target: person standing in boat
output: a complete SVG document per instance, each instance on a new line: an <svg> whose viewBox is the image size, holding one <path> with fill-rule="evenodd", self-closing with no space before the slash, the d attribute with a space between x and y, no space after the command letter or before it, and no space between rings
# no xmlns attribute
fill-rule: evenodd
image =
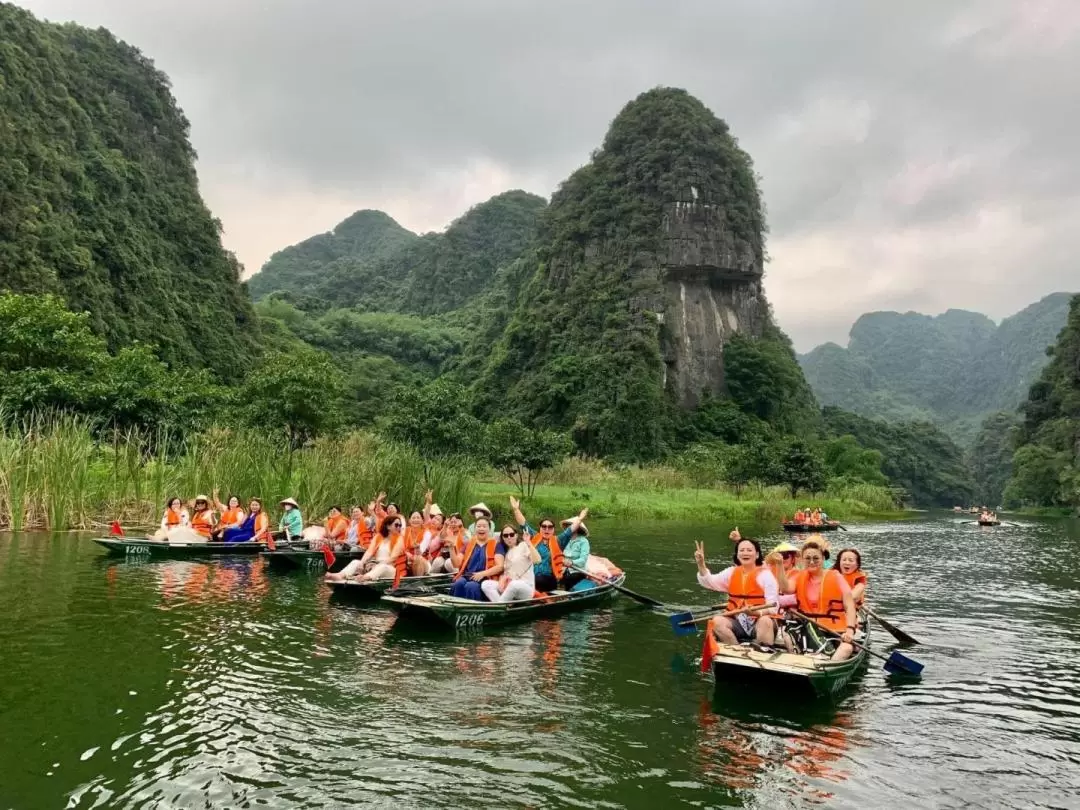
<svg viewBox="0 0 1080 810"><path fill-rule="evenodd" d="M298 541L302 538L303 526L303 518L298 504L293 498L289 497L282 500L278 503L284 510L283 514L279 523L279 531L284 532L287 540L292 541Z"/></svg>
<svg viewBox="0 0 1080 810"><path fill-rule="evenodd" d="M501 542L507 549L504 559L504 573L497 579L487 579L481 582L481 590L490 602L502 602L519 601L533 598L535 591L534 565L540 561L540 555L526 534L519 542L518 531L508 523L500 533Z"/></svg>
<svg viewBox="0 0 1080 810"><path fill-rule="evenodd" d="M832 656L832 660L840 661L850 657L854 651L852 642L857 626L857 614L854 600L850 586L838 570L823 568L827 551L818 541L808 540L802 548L802 560L804 568L789 578L781 568L777 573L781 592L786 595L780 602L789 606L793 600L797 610L809 619L839 635L841 641ZM816 632L812 626L808 632Z"/></svg>
<svg viewBox="0 0 1080 810"><path fill-rule="evenodd" d="M474 522L475 532L462 553L451 552L451 561L457 571L449 595L479 601L485 601L485 595L481 587L483 581L500 575L503 571L506 548L500 540L490 534L490 524L488 518L481 516Z"/></svg>
<svg viewBox="0 0 1080 810"><path fill-rule="evenodd" d="M207 540L211 539L217 522L216 517L210 505L209 500L205 495L196 495L191 520L191 529Z"/></svg>
<svg viewBox="0 0 1080 810"><path fill-rule="evenodd" d="M714 575L706 565L703 541L697 542L694 556L698 571L697 578L701 587L728 594L727 612L753 606L778 603L780 588L775 573L764 565L760 544L755 540L743 537L737 542L732 565ZM709 638L717 643L731 645L753 641L764 647L771 647L776 637L775 623L771 617L744 613L732 617L718 616L710 620L706 646L710 649ZM780 558L776 557L776 568L782 568Z"/></svg>

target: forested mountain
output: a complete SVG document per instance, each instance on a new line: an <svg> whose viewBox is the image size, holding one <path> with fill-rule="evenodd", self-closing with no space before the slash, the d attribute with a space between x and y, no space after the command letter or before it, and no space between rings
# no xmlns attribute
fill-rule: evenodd
<svg viewBox="0 0 1080 810"><path fill-rule="evenodd" d="M789 432L813 423L817 409L787 340L772 323L761 285L764 219L750 157L738 147L726 124L685 91L661 87L642 94L619 113L591 161L564 181L541 218L536 254L522 272L525 283L476 387L483 413L508 412L545 426L572 430L578 446L590 454L638 459L655 457L663 451L678 410L691 411L712 397L731 397L738 407Z"/></svg>
<svg viewBox="0 0 1080 810"><path fill-rule="evenodd" d="M303 295L311 292L313 287L317 290L327 290L327 276L339 271L360 273L368 266L394 255L419 238L382 211L362 210L356 212L337 225L332 232L317 235L275 253L248 282L249 293L256 302L267 294L277 291Z"/></svg>
<svg viewBox="0 0 1080 810"><path fill-rule="evenodd" d="M424 314L441 313L460 308L489 287L498 268L518 257L535 238L539 214L547 204L543 198L518 190L506 192L476 206L454 221L444 233L418 236L406 230L386 214L376 211L359 211L338 225L332 233L319 235L276 253L248 283L256 299L275 292L287 293L287 299L310 312L339 307Z"/></svg>
<svg viewBox="0 0 1080 810"><path fill-rule="evenodd" d="M863 415L893 420L933 420L964 445L971 442L981 422L993 412L1016 409L1047 360L1046 351L1065 321L1071 295L1056 292L997 324L982 314L952 309L936 317L913 313L879 312L862 315L852 327L846 349L829 342L798 358L819 400Z"/></svg>
<svg viewBox="0 0 1080 810"><path fill-rule="evenodd" d="M1067 322L1053 347L1050 362L1030 390L1028 399L1021 407L1023 418L1017 439L1018 448L1013 458L1013 474L1005 492L1005 501L1012 504L1046 506L1080 506L1080 295L1072 299Z"/></svg>
<svg viewBox="0 0 1080 810"><path fill-rule="evenodd" d="M822 411L827 435L839 436L852 435L864 447L880 451L883 457L882 470L893 485L902 487L919 505L949 506L971 503L977 487L960 449L938 427L926 422L913 422L893 424L867 418L826 405Z"/></svg>
<svg viewBox="0 0 1080 810"><path fill-rule="evenodd" d="M199 196L188 124L172 96L168 79L138 50L114 38L109 32L41 22L14 5L0 4L0 291L59 294L73 310L90 312L90 326L115 350L136 340L154 344L160 357L179 367L208 367L226 379L235 379L256 352L257 333L250 301L239 280L239 265L220 245L220 223L212 217Z"/></svg>

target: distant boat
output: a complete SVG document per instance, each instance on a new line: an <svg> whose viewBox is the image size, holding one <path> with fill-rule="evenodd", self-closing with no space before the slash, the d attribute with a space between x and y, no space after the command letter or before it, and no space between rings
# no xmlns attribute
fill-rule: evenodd
<svg viewBox="0 0 1080 810"><path fill-rule="evenodd" d="M781 524L784 531L791 532L809 532L834 531L840 528L840 521L830 521L816 525L808 523L801 523L789 521Z"/></svg>

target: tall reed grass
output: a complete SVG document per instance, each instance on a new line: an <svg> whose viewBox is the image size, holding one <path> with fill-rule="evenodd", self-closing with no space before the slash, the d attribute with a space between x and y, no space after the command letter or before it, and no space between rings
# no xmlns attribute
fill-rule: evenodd
<svg viewBox="0 0 1080 810"><path fill-rule="evenodd" d="M222 501L233 493L241 498L260 497L272 514L281 498L294 497L309 521L323 517L330 506L365 503L382 490L405 509L422 504L427 482L446 512L469 505L470 481L467 465L452 461L428 464L425 484L425 465L414 449L359 433L317 440L312 446L290 453L285 441L253 431L213 429L184 440L132 431L102 440L95 438L91 423L77 416L43 416L0 426L0 528L14 530L88 528L118 519L125 525L152 525L158 523L166 500L175 495L185 500L220 489Z"/></svg>

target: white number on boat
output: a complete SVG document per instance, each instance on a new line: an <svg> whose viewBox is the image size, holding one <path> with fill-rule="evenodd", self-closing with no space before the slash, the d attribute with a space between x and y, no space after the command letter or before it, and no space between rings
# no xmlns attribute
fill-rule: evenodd
<svg viewBox="0 0 1080 810"><path fill-rule="evenodd" d="M461 628L459 627L479 626L483 624L484 618L482 614L459 614L455 619L455 626Z"/></svg>
<svg viewBox="0 0 1080 810"><path fill-rule="evenodd" d="M149 547L144 545L130 545L125 547L125 554L131 556L149 555L150 551Z"/></svg>
<svg viewBox="0 0 1080 810"><path fill-rule="evenodd" d="M325 563L325 559L321 556L306 558L306 567L311 569L324 567Z"/></svg>

